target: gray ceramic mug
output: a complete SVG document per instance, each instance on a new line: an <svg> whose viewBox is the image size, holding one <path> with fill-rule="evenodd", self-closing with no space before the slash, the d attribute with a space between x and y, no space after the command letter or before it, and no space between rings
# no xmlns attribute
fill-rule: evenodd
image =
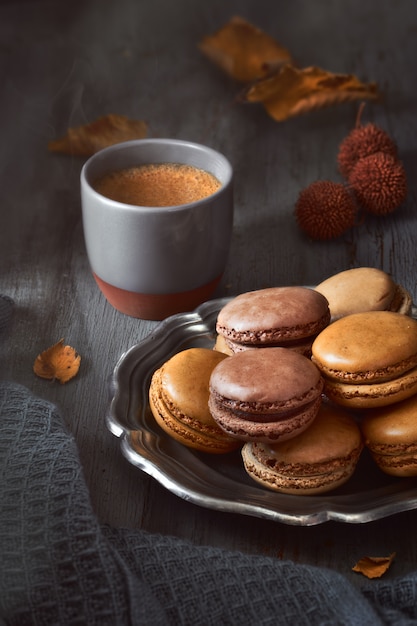
<svg viewBox="0 0 417 626"><path fill-rule="evenodd" d="M81 195L84 235L88 258L94 278L109 303L123 313L137 318L159 320L179 312L191 310L211 296L222 277L228 258L233 224L233 171L230 162L220 153L204 145L173 139L143 139L116 144L94 154L84 165L81 175ZM187 164L214 174L220 183L220 188L211 195L190 203L164 207L136 206L112 200L97 192L94 187L98 179L109 172L142 165L164 163Z"/></svg>

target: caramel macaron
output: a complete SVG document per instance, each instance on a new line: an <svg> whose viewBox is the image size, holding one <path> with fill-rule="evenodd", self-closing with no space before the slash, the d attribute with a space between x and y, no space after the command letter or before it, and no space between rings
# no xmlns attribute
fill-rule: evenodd
<svg viewBox="0 0 417 626"><path fill-rule="evenodd" d="M316 495L333 490L347 482L353 474L363 449L363 443L360 429L351 416L336 407L323 403L313 423L303 432L290 440L272 445L263 443L245 443L242 449L242 456L245 469L249 476L266 488L287 494L298 495Z"/></svg>
<svg viewBox="0 0 417 626"><path fill-rule="evenodd" d="M384 473L395 476L404 477L417 476L417 394L403 401L380 409L372 410L365 415L361 421L361 428L363 433L365 444L369 450L375 462Z"/></svg>
<svg viewBox="0 0 417 626"><path fill-rule="evenodd" d="M343 317L331 324L319 334L312 346L312 360L322 373L325 384L324 392L333 402L352 408L373 408L398 402L417 393L417 320L399 313L384 311L374 311L365 313L358 313Z"/></svg>
<svg viewBox="0 0 417 626"><path fill-rule="evenodd" d="M209 384L209 406L212 416L221 428L229 435L243 441L256 441L277 442L293 437L307 428L315 418L321 403L323 384L322 378L317 368L310 359L293 351L278 347L244 351L225 358L213 369Z"/></svg>
<svg viewBox="0 0 417 626"><path fill-rule="evenodd" d="M214 453L225 453L235 449L237 444L236 440L228 436L217 424L212 417L208 407L209 389L209 381L212 371L217 364L228 357L222 353L204 348L190 348L176 354L155 371L152 377L149 392L149 402L152 413L159 426L169 435L181 443L189 447L203 452Z"/></svg>
<svg viewBox="0 0 417 626"><path fill-rule="evenodd" d="M343 271L328 278L316 286L316 290L327 298L329 305L332 321L351 314L361 312L384 310L407 314L411 314L412 300L410 293L403 287L395 283L391 276L379 269L370 267L360 267Z"/></svg>
<svg viewBox="0 0 417 626"><path fill-rule="evenodd" d="M290 286L269 288L248 292L238 295L226 304L219 312L216 324L216 331L223 338L228 350L233 353L253 348L278 347L284 347L293 349L303 354L310 354L311 344L318 333L330 323L330 312L326 298L315 290L305 287Z"/></svg>

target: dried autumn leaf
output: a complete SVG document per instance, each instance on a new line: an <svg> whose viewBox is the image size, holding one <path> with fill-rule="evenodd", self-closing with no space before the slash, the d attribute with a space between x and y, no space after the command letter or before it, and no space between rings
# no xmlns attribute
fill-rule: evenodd
<svg viewBox="0 0 417 626"><path fill-rule="evenodd" d="M140 120L132 120L122 115L109 114L98 119L88 124L68 129L67 133L62 137L48 143L48 149L53 152L57 152L79 156L90 156L96 152L106 147L117 143L134 139L140 139L146 137L147 133L147 126L145 122Z"/></svg>
<svg viewBox="0 0 417 626"><path fill-rule="evenodd" d="M33 368L36 375L42 378L52 380L57 379L63 384L75 377L78 372L80 366L81 358L73 348L64 344L64 339L61 340L37 356L34 363Z"/></svg>
<svg viewBox="0 0 417 626"><path fill-rule="evenodd" d="M395 557L396 553L395 552L387 557L364 557L358 561L352 569L354 571L362 574L368 578L379 578L387 571Z"/></svg>
<svg viewBox="0 0 417 626"><path fill-rule="evenodd" d="M284 66L278 71L250 85L241 95L241 100L247 102L261 102L271 117L277 121L281 121L322 107L356 100L377 99L379 95L376 83L363 83L353 75L347 74L334 74L317 67L308 67L301 70L289 64Z"/></svg>
<svg viewBox="0 0 417 626"><path fill-rule="evenodd" d="M290 53L267 34L242 18L235 16L224 26L212 35L204 37L199 45L200 50L213 62L233 78L243 82L251 82L263 76L273 67L277 67L291 60Z"/></svg>

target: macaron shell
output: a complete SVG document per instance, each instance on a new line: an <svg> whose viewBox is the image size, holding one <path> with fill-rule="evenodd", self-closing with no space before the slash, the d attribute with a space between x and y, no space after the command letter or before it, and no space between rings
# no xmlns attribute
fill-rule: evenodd
<svg viewBox="0 0 417 626"><path fill-rule="evenodd" d="M417 394L401 402L382 409L375 410L367 413L361 421L361 427L366 445L375 461L382 471L390 475L407 477L417 475Z"/></svg>
<svg viewBox="0 0 417 626"><path fill-rule="evenodd" d="M331 324L320 333L312 345L312 359L326 377L351 383L368 383L374 381L390 380L411 369L417 365L417 321L407 316L387 311L373 311L375 312L357 313L344 317Z"/></svg>
<svg viewBox="0 0 417 626"><path fill-rule="evenodd" d="M320 293L325 296L329 303L332 320L336 320L347 315L359 312L382 310L392 310L392 304L397 293L397 286L390 276L382 270L370 267L360 267L343 271L333 275L317 285L315 289Z"/></svg>
<svg viewBox="0 0 417 626"><path fill-rule="evenodd" d="M323 296L314 290L306 287L290 287L268 288L244 293L237 296L225 305L219 312L216 327L218 333L233 341L259 345L289 341L315 335L323 329L330 321L330 314L327 301Z"/></svg>
<svg viewBox="0 0 417 626"><path fill-rule="evenodd" d="M215 366L227 358L225 354L204 348L191 348L178 353L164 363L161 369L161 391L164 402L172 413L184 416L189 420L197 420L198 423L211 425L213 420L208 407L208 385L211 374Z"/></svg>
<svg viewBox="0 0 417 626"><path fill-rule="evenodd" d="M286 493L298 495L323 493L339 486L345 482L352 476L363 448L363 441L359 427L351 416L336 408L323 403L314 421L303 433L287 441L272 445L260 443L245 444L242 449L242 456L246 470L250 476L268 488Z"/></svg>
<svg viewBox="0 0 417 626"><path fill-rule="evenodd" d="M310 359L284 348L260 348L255 350L244 351L233 355L222 361L214 368L210 378L210 393L218 396L229 406L241 410L246 410L263 414L267 412L274 413L279 410L287 410L307 404L318 397L322 390L322 380L319 371Z"/></svg>
<svg viewBox="0 0 417 626"><path fill-rule="evenodd" d="M324 389L325 395L336 404L353 409L369 409L388 406L395 403L400 402L416 394L417 392L417 368L414 368L392 380L383 382L377 382L369 385L363 384L349 384L325 378Z"/></svg>
<svg viewBox="0 0 417 626"><path fill-rule="evenodd" d="M229 438L213 419L208 408L208 399L209 393L208 386L210 374L215 365L228 356L219 352L202 348L191 348L175 355L154 372L151 381L149 392L149 404L155 420L164 431L179 442L189 447L205 452L214 453L223 453L231 451L237 447L236 440Z"/></svg>

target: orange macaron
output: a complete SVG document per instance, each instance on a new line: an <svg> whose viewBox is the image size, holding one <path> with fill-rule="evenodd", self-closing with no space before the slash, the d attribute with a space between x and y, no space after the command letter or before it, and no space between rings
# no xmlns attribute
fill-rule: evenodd
<svg viewBox="0 0 417 626"><path fill-rule="evenodd" d="M388 405L405 399L417 393L417 320L399 313L387 311L373 311L348 315L332 323L319 334L312 346L312 359L321 372L325 383L324 392L332 402L356 409L371 408Z"/></svg>
<svg viewBox="0 0 417 626"><path fill-rule="evenodd" d="M417 476L417 394L403 401L386 407L367 412L361 421L361 427L364 437L365 444L369 450L375 462L384 473L395 476L404 477Z"/></svg>
<svg viewBox="0 0 417 626"><path fill-rule="evenodd" d="M396 283L391 276L382 270L371 267L359 267L342 271L329 277L315 287L318 292L325 296L329 303L332 321L353 313L383 310L392 311L404 314L411 314L412 300L410 293L402 286Z"/></svg>
<svg viewBox="0 0 417 626"><path fill-rule="evenodd" d="M336 489L348 481L353 474L363 449L363 443L360 429L351 416L338 407L323 403L315 419L307 429L297 436L287 441L275 444L256 443L246 443L242 449L242 456L245 469L250 477L266 488L286 494L297 495L316 495Z"/></svg>
<svg viewBox="0 0 417 626"><path fill-rule="evenodd" d="M165 432L179 442L191 448L204 452L216 454L226 453L237 448L239 444L236 440L230 437L220 428L212 417L208 407L209 387L209 381L211 373L215 366L224 359L228 358L225 354L204 348L190 348L177 353L156 370L152 377L149 392L149 402L152 413L156 421Z"/></svg>

